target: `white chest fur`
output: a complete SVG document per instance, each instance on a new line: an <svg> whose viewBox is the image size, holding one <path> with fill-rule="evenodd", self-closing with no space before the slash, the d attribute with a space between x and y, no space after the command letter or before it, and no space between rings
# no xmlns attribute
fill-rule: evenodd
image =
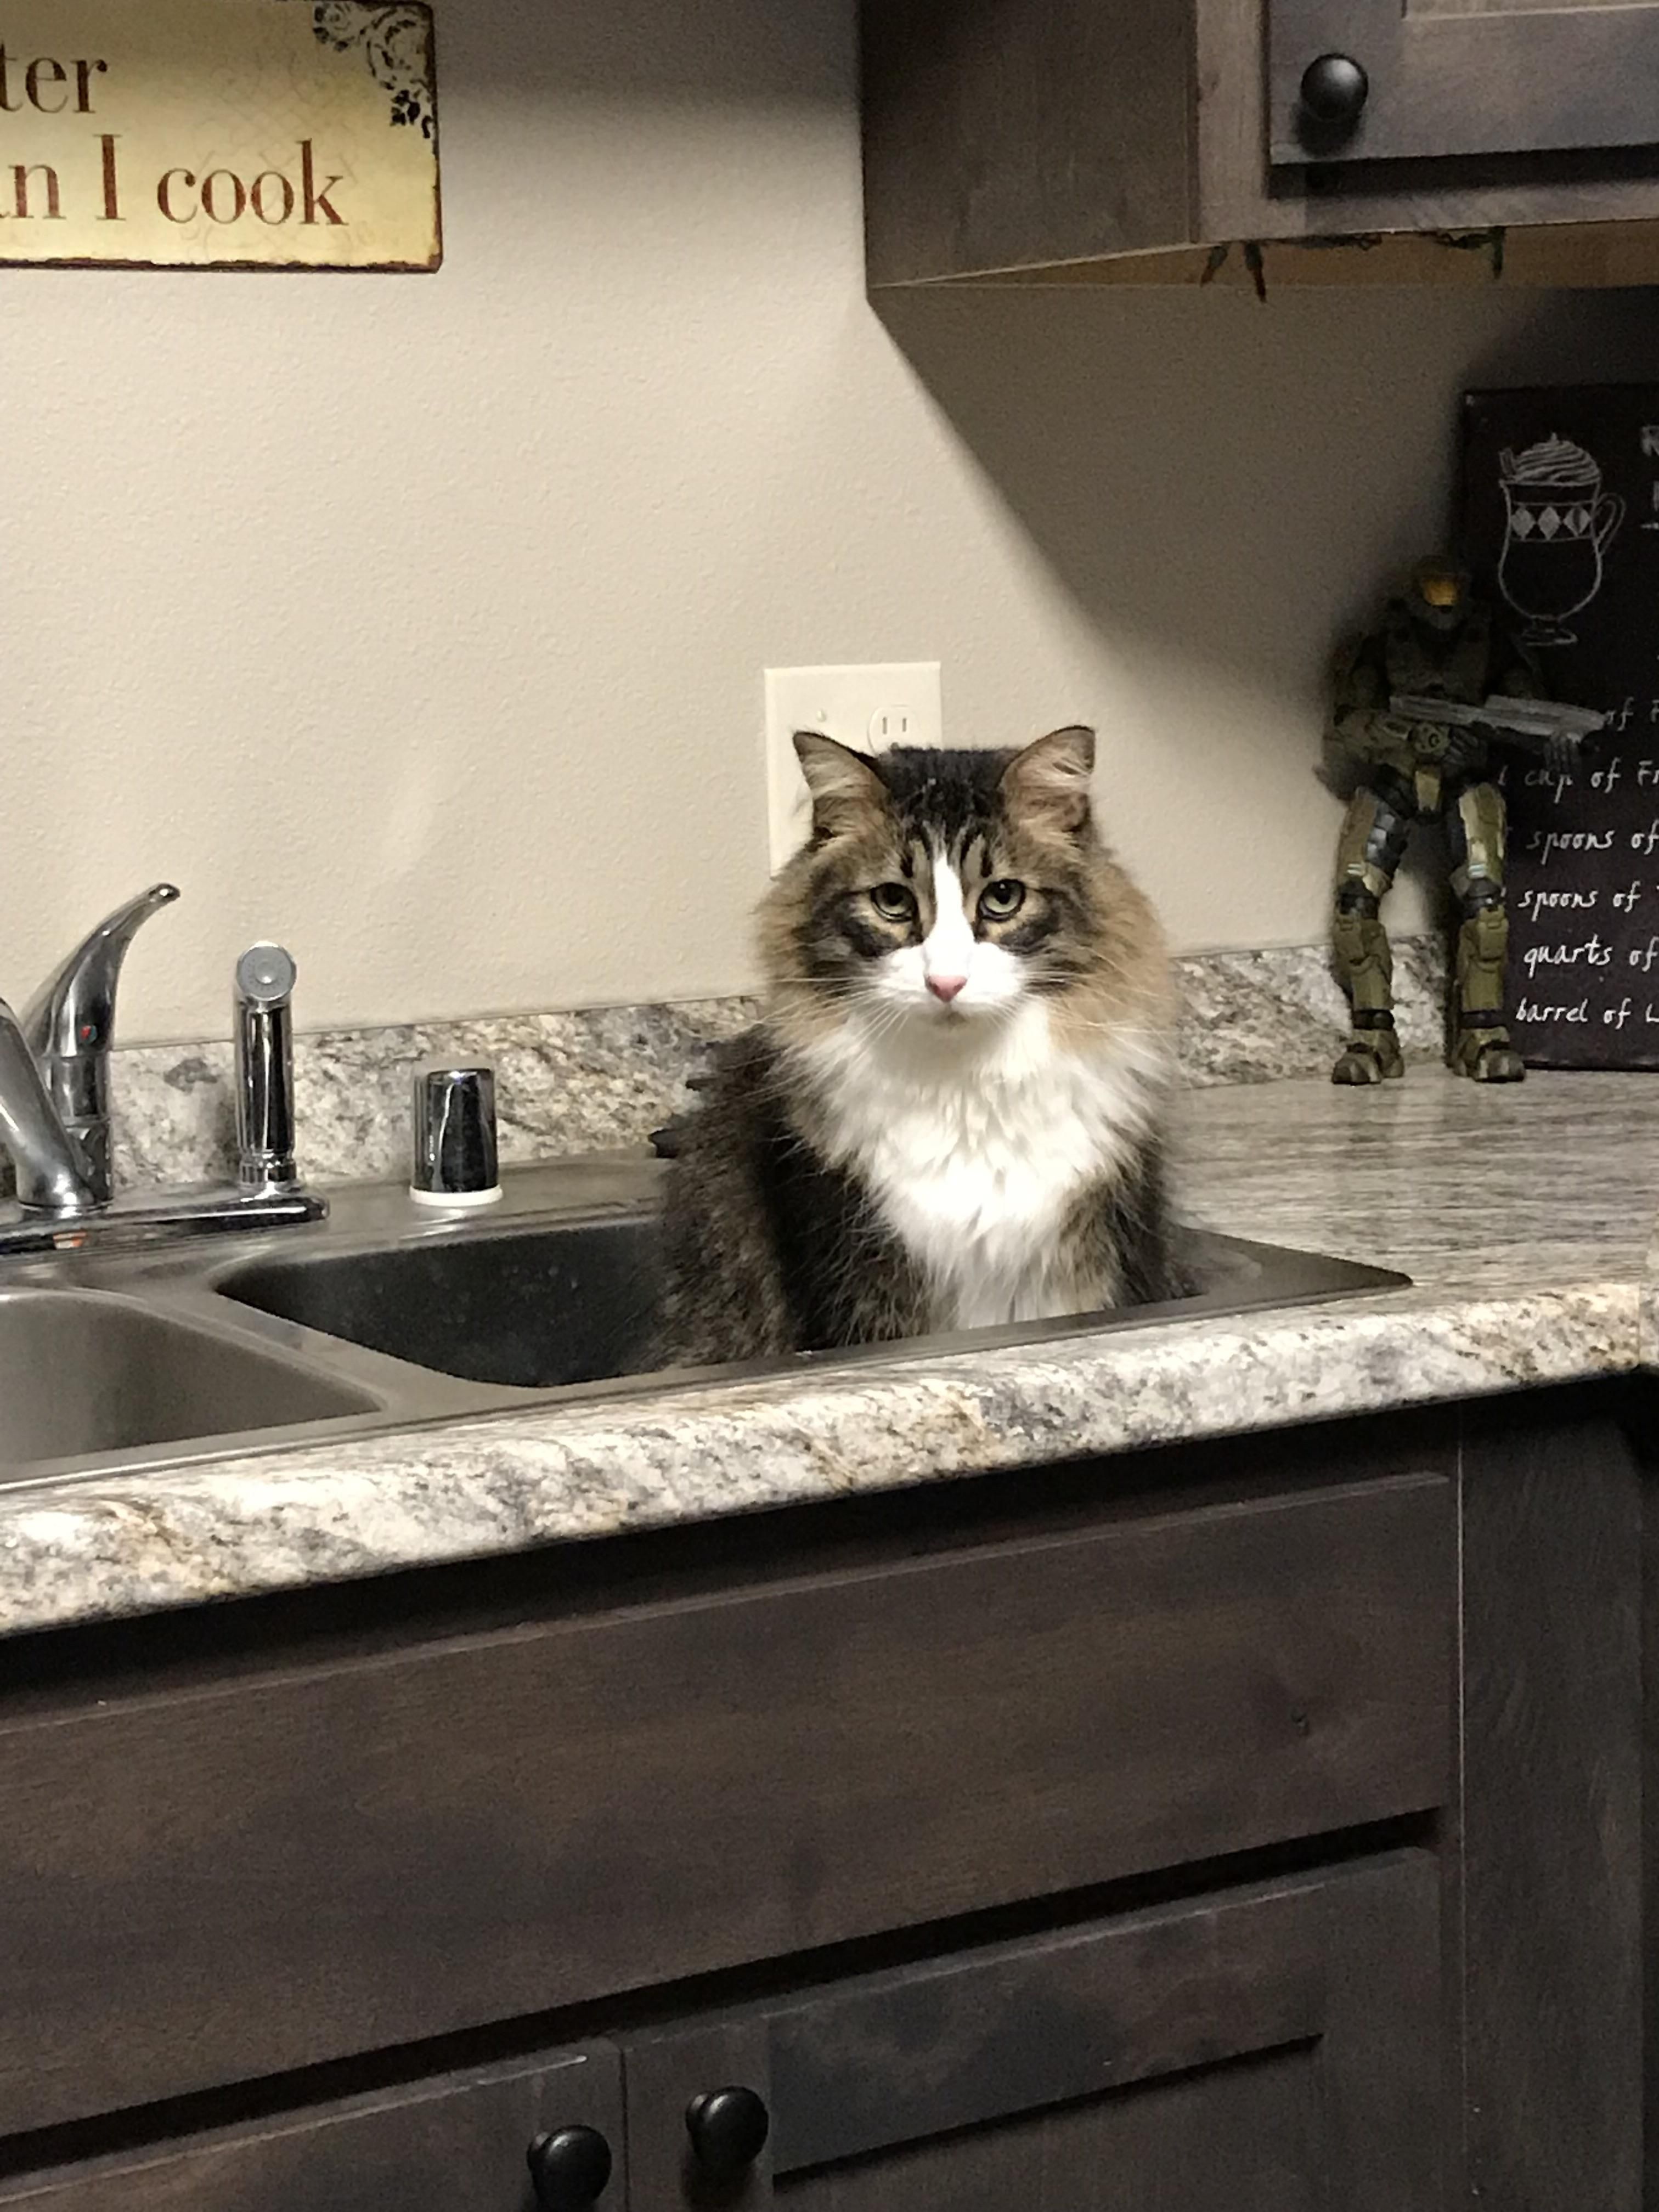
<svg viewBox="0 0 1659 2212"><path fill-rule="evenodd" d="M1110 1298L1111 1283L1081 1280L1062 1247L1061 1231L1083 1192L1117 1179L1140 1146L1157 1108L1164 1068L1157 1052L1131 1039L1084 1054L1054 1045L1045 1006L1033 1002L988 1038L965 1025L958 1036L932 1023L926 1030L864 1031L856 1023L808 1048L836 1164L855 1170L872 1194L886 1224L921 1268L932 1291L935 1327L968 1328L1055 1317Z"/></svg>

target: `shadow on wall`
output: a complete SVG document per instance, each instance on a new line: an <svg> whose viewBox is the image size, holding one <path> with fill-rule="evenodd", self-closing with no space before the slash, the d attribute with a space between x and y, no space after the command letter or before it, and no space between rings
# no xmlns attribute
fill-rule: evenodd
<svg viewBox="0 0 1659 2212"><path fill-rule="evenodd" d="M1015 288L879 294L876 310L922 385L1085 617L1117 645L1177 659L1267 690L1307 697L1339 636L1365 617L1383 583L1449 527L1460 392L1481 384L1598 380L1652 374L1652 295L1335 290L1255 301L1230 294Z"/></svg>

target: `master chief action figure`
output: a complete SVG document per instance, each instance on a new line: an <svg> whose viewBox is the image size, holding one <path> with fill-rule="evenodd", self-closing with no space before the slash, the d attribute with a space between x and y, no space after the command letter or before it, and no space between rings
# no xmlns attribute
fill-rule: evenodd
<svg viewBox="0 0 1659 2212"><path fill-rule="evenodd" d="M1487 773L1492 740L1519 745L1570 771L1583 738L1606 718L1544 701L1537 669L1469 596L1469 577L1452 561L1437 556L1417 565L1403 593L1388 602L1381 629L1344 650L1337 664L1331 738L1360 774L1340 835L1334 922L1335 963L1352 1007L1352 1035L1332 1070L1335 1083L1366 1085L1404 1073L1393 1012L1391 948L1379 915L1415 823L1444 823L1462 921L1457 939L1449 1062L1455 1071L1482 1082L1519 1082L1526 1071L1504 1024L1508 923L1504 903L1505 802Z"/></svg>

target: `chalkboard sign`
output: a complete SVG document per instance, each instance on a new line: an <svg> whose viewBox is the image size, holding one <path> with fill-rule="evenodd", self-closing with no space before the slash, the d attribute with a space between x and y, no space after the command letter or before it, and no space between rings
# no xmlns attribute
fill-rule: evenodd
<svg viewBox="0 0 1659 2212"><path fill-rule="evenodd" d="M1529 1065L1559 1068L1659 1068L1659 386L1479 392L1465 398L1462 512L1463 548L1477 590L1534 658L1550 696L1608 713L1610 727L1588 744L1580 769L1565 780L1539 761L1508 750L1496 755L1509 807L1510 987L1514 1039Z"/></svg>

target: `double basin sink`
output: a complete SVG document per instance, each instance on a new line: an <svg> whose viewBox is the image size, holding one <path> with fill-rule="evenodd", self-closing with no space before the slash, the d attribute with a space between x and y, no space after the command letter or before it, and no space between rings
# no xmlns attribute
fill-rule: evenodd
<svg viewBox="0 0 1659 2212"><path fill-rule="evenodd" d="M60 1253L0 1267L0 1487L426 1423L577 1395L623 1395L704 1381L878 1360L1309 1303L1400 1285L1404 1278L1347 1262L1197 1231L1186 1231L1188 1268L1200 1288L1182 1301L1081 1319L670 1376L648 1370L659 1279L658 1212L665 1170L657 1162L618 1155L510 1175L505 1201L485 1216L434 1217L392 1185L336 1192L329 1220L252 1238L208 1239L138 1251Z"/></svg>

